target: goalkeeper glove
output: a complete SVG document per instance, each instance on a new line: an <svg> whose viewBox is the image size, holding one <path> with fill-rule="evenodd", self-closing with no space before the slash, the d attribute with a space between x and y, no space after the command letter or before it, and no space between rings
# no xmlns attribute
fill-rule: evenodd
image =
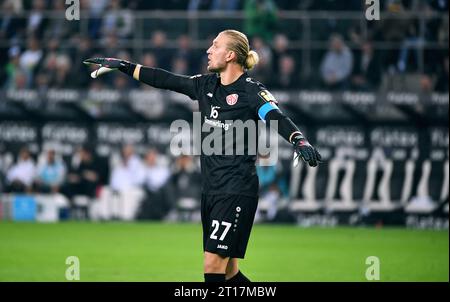
<svg viewBox="0 0 450 302"><path fill-rule="evenodd" d="M90 58L83 61L84 64L91 65L97 65L100 67L90 74L92 78L96 78L101 75L115 70L119 70L127 74L132 76L135 68L136 64L128 62L129 61L113 58Z"/></svg>
<svg viewBox="0 0 450 302"><path fill-rule="evenodd" d="M294 165L295 167L298 163L299 156L303 161L308 163L310 166L314 167L318 165L322 160L320 153L300 134L299 134L293 138L292 142L294 146Z"/></svg>

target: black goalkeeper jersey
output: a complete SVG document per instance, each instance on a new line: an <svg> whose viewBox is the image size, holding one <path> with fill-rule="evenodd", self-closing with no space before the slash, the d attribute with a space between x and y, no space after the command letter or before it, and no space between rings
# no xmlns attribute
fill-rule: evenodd
<svg viewBox="0 0 450 302"><path fill-rule="evenodd" d="M203 179L203 194L220 194L224 193L254 196L258 194L259 184L255 166L257 157L253 148L248 149L250 143L257 147L258 134L248 132L240 133L242 129L236 131L233 124L236 120L245 123L250 120L257 126L260 119L258 112L261 107L269 101L275 102L275 100L262 84L254 80L244 73L239 79L228 85L221 85L219 76L215 74L201 75L191 77L194 81L194 93L191 97L199 102L199 110L201 114L202 130L201 143L205 143L207 138L207 145L214 148L214 154L206 154L203 147L201 153L201 168ZM218 148L213 144L220 140L221 142ZM226 135L232 135L233 139L226 140ZM222 136L216 140L214 138L218 135ZM237 153L239 147L243 152ZM226 133L233 130L235 133ZM225 155L230 153L234 155Z"/></svg>

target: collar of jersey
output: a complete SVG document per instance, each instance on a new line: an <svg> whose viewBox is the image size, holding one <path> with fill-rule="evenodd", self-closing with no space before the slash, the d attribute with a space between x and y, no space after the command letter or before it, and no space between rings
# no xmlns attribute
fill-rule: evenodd
<svg viewBox="0 0 450 302"><path fill-rule="evenodd" d="M227 85L225 85L221 84L220 80L220 76L219 74L215 74L217 75L217 79L220 86L225 87L229 87L239 82L243 78L249 77L248 76L247 72L244 72L240 77L233 82Z"/></svg>

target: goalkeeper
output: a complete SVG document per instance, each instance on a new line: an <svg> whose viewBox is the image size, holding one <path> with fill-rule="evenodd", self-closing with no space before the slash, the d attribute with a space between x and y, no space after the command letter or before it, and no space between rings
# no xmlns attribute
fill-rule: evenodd
<svg viewBox="0 0 450 302"><path fill-rule="evenodd" d="M243 120L244 124L248 120L278 121L278 134L292 144L296 155L311 166L315 167L321 160L320 154L307 140L296 126L277 106L277 102L270 92L260 83L249 77L247 71L255 66L259 59L257 53L250 49L248 40L244 33L233 30L225 30L216 37L207 52L209 74L190 76L177 75L161 69L148 67L115 58L93 58L85 60L85 64L94 64L100 67L91 74L94 78L112 70L119 70L137 80L157 88L172 90L186 95L199 102L199 108L203 122L213 119L222 125L227 121ZM201 170L203 178L203 185L201 203L201 214L203 230L204 276L206 282L249 282L249 279L238 269L238 258L244 258L257 207L259 183L256 171L256 154L234 155L206 155L201 151ZM202 141L207 134L202 131Z"/></svg>

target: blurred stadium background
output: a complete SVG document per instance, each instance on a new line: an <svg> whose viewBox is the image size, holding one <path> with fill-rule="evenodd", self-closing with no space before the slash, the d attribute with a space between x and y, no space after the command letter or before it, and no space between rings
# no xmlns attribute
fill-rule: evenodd
<svg viewBox="0 0 450 302"><path fill-rule="evenodd" d="M258 167L261 187L255 230L249 245L249 259L244 262L259 281L343 281L365 279L352 260L378 252L392 262L385 280L448 280L448 195L449 183L448 0L380 0L381 20L368 21L365 17L366 1L310 0L303 1L249 0L169 0L159 1L81 0L80 20L67 21L65 1L27 0L1 0L0 16L0 280L59 280L64 278L53 261L74 252L91 259L117 248L114 258L93 261L87 280L148 280L152 281L201 280L201 257L199 201L201 181L198 157L172 155L169 146L174 134L169 131L171 122L177 119L191 121L196 105L185 96L145 86L119 73L92 80L82 60L93 56L116 57L189 75L206 72L206 50L219 30L233 28L245 32L262 61L250 74L266 85L279 101L281 107L320 150L326 162L314 170L302 164L292 169L292 147L280 139L280 159L275 166ZM188 260L167 264L164 255L178 256L166 246L168 237L174 250L177 242L186 246ZM290 259L285 265L296 262L295 254L311 266L293 269L285 276L276 273L284 264L271 258ZM353 263L347 267L323 268L317 272L315 266L329 260L323 251L340 250L327 265ZM157 267L163 263L168 267L153 274L142 267ZM154 255L137 270L133 270L146 255ZM130 260L114 269L123 254ZM275 245L288 254L265 250ZM150 240L154 245L137 244L140 240ZM35 222L66 222L48 225ZM73 234L73 243L63 234ZM133 247L143 252L128 253ZM419 263L413 270L408 262ZM99 242L95 250L91 242ZM354 250L344 244L354 244Z"/></svg>

